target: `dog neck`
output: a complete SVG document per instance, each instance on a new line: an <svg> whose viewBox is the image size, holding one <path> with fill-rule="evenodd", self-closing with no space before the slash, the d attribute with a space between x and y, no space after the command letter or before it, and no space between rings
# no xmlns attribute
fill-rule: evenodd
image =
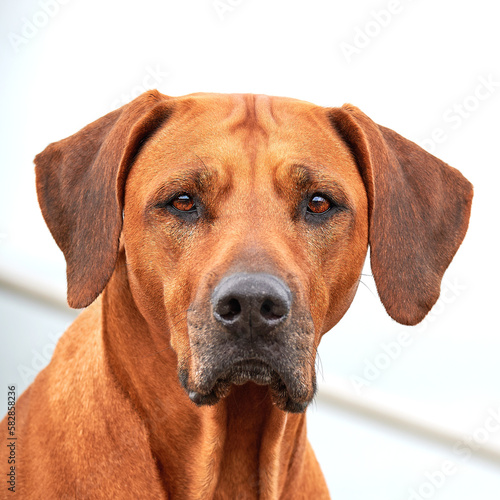
<svg viewBox="0 0 500 500"><path fill-rule="evenodd" d="M229 395L214 406L197 407L190 400L180 384L177 374L177 357L172 348L159 349L153 333L134 302L128 283L125 264L121 262L117 267L103 295L102 310L104 344L109 365L119 385L137 410L150 438L150 447L168 498L212 498L218 491L233 492L230 498L239 498L242 493L247 498L278 498L286 490L301 486L303 480L301 472L305 461L316 460L306 438L306 420L304 414L291 414L281 411L272 403L268 388L249 382L242 386L233 386Z"/></svg>

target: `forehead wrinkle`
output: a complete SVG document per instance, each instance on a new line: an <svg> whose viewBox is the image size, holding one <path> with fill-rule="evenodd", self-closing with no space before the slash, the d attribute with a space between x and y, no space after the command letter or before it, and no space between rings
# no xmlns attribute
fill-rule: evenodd
<svg viewBox="0 0 500 500"><path fill-rule="evenodd" d="M269 114L269 112L264 116L262 116L262 99L254 94L235 94L233 97L233 102L227 117L230 133L235 133L242 131L247 133L247 142L251 136L260 135L267 140L269 133L265 126L266 118ZM265 106L267 109L269 106Z"/></svg>
<svg viewBox="0 0 500 500"><path fill-rule="evenodd" d="M258 181L258 157L268 149L270 132L266 129L265 117L260 117L260 108L258 96L251 94L244 94L242 95L233 95L233 114L231 115L232 121L229 126L229 134L234 134L236 141L230 140L232 144L238 144L237 152L232 160L240 168L244 167L245 171L244 177L238 176L244 182L246 191L254 192Z"/></svg>
<svg viewBox="0 0 500 500"><path fill-rule="evenodd" d="M220 166L225 165L230 168L222 169L225 177L231 173L231 167L237 167L245 172L246 183L247 189L252 190L257 180L259 161L269 148L270 136L272 132L277 125L274 111L272 108L273 100L267 96L251 94L231 94L226 96L211 116L214 120L213 135L213 144L202 146L210 157L213 153L214 144L218 149L217 153L221 158ZM236 177L241 179L240 174Z"/></svg>

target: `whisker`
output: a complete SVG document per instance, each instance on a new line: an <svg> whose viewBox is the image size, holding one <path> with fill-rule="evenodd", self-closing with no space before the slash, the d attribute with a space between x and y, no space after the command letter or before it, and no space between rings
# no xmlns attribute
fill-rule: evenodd
<svg viewBox="0 0 500 500"><path fill-rule="evenodd" d="M369 286L362 281L361 278L358 281L358 283L360 283L364 286L365 286L367 290L371 293L372 296L376 297L376 294L371 290Z"/></svg>
<svg viewBox="0 0 500 500"><path fill-rule="evenodd" d="M318 367L317 371L320 376L321 376L321 380L324 381L324 373L322 361L320 356L319 352L316 352L316 362L318 363Z"/></svg>

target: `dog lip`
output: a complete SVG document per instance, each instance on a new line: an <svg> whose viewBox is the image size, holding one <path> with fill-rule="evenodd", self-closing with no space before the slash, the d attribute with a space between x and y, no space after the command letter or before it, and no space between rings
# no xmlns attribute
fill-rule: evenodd
<svg viewBox="0 0 500 500"><path fill-rule="evenodd" d="M219 383L230 383L237 385L241 385L249 381L254 382L259 385L270 385L279 375L270 365L260 360L253 359L244 360L238 361L230 365L216 380L215 385Z"/></svg>
<svg viewBox="0 0 500 500"><path fill-rule="evenodd" d="M202 393L208 394L214 392L221 393L225 393L231 385L242 385L248 382L253 382L259 385L266 385L270 387L273 392L290 395L292 397L302 399L303 395L297 393L297 388L295 388L291 380L292 375L275 368L271 363L260 358L252 358L238 359L222 370L212 378L212 382L208 384L203 388Z"/></svg>
<svg viewBox="0 0 500 500"><path fill-rule="evenodd" d="M290 380L287 374L283 375L275 369L268 363L259 359L248 359L233 363L222 375L218 377L212 388L211 395L224 397L228 392L231 385L242 385L250 381L259 385L268 386L271 392L272 398L276 405L281 409L289 412L300 413L304 411L310 402L310 395L303 394L298 393L297 388L293 388L289 386Z"/></svg>
<svg viewBox="0 0 500 500"><path fill-rule="evenodd" d="M274 402L280 409L291 412L303 412L314 396L315 388L311 391L294 381L298 374L281 370L268 360L257 357L244 358L236 357L235 361L229 363L219 369L216 373L212 372L211 376L204 379L204 383L195 386L185 387L191 400L199 406L212 405L229 395L231 388L235 385L242 385L249 382L268 387Z"/></svg>

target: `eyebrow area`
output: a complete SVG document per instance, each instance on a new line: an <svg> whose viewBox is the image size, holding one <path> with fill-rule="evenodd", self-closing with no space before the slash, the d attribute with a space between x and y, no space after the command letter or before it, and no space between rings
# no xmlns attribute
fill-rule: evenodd
<svg viewBox="0 0 500 500"><path fill-rule="evenodd" d="M307 193L311 194L316 191L323 192L331 197L336 202L346 206L350 206L349 197L342 186L342 184L331 168L323 166L313 166L304 162L294 163L287 169L283 179L288 179L286 183L277 182L278 191L283 191L283 184L292 186L299 196Z"/></svg>
<svg viewBox="0 0 500 500"><path fill-rule="evenodd" d="M176 173L158 187L153 194L148 205L153 206L163 202L171 196L181 192L198 193L203 193L214 190L216 187L219 176L217 171L213 169L209 169L203 161L201 165L190 165L183 168L179 168Z"/></svg>

